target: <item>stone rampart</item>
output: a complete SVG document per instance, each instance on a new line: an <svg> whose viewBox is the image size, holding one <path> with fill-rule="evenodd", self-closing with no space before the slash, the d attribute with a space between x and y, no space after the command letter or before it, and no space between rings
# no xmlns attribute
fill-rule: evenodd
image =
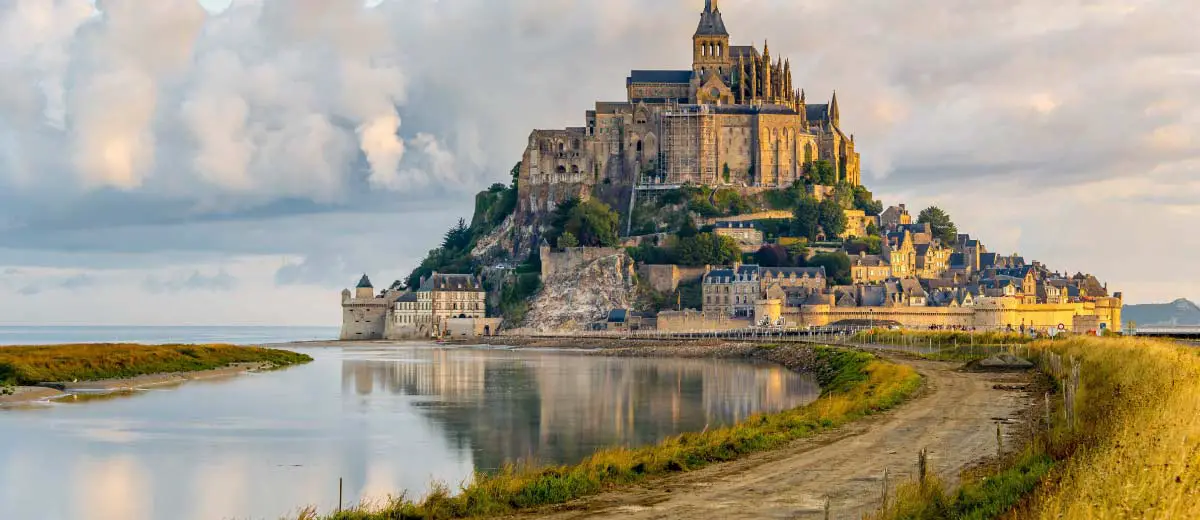
<svg viewBox="0 0 1200 520"><path fill-rule="evenodd" d="M725 317L718 317L706 316L703 312L692 310L683 311L667 311L659 313L657 319L657 330L667 332L683 333L688 332L719 331L744 329L750 327L752 323L748 320Z"/></svg>
<svg viewBox="0 0 1200 520"><path fill-rule="evenodd" d="M660 293L670 293L675 291L681 283L695 282L700 280L706 271L705 267L684 267L673 265L643 265L638 268L638 274L643 284Z"/></svg>
<svg viewBox="0 0 1200 520"><path fill-rule="evenodd" d="M700 224L703 226L715 225L720 222L746 222L760 220L793 219L793 212L784 210L772 210L742 215L726 217L717 217L702 219Z"/></svg>
<svg viewBox="0 0 1200 520"><path fill-rule="evenodd" d="M1120 331L1119 314L1114 322L1110 304L1105 303L1098 311L1096 302L1065 303L1061 304L1023 304L1012 298L998 298L975 306L955 308L945 307L835 307L827 305L807 306L799 310L789 309L784 312L784 321L791 326L823 326L845 320L876 321L895 321L906 327L921 328L938 327L945 328L960 327L990 330L1025 327L1039 330L1063 328L1072 332L1087 332L1087 330L1075 330L1077 323L1104 323L1109 330ZM1094 316L1097 320L1076 320L1076 316Z"/></svg>

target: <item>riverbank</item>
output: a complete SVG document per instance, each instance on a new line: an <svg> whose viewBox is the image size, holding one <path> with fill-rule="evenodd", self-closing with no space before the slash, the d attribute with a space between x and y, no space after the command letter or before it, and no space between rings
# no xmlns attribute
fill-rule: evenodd
<svg viewBox="0 0 1200 520"><path fill-rule="evenodd" d="M919 392L921 377L912 369L863 352L805 345L764 346L736 344L702 346L690 343L673 345L631 345L627 343L592 352L596 355L674 357L711 357L761 359L815 374L823 389L822 396L810 405L776 414L754 416L736 425L680 435L656 445L633 449L617 448L602 450L577 465L548 467L509 466L494 474L481 475L455 495L448 486L438 486L420 501L403 497L376 508L361 508L321 517L311 508L299 517L305 519L463 518L500 516L565 502L675 474L684 474L717 464L741 459L754 454L785 448L798 439L804 439L890 409ZM574 341L570 344L538 344L542 348L593 349L597 347ZM513 338L502 338L505 345L512 346Z"/></svg>
<svg viewBox="0 0 1200 520"><path fill-rule="evenodd" d="M138 389L180 383L191 380L226 377L250 371L263 371L311 361L310 356L283 350L223 345L169 345L153 346L114 344L110 345L68 345L0 348L0 385L10 390L0 395L0 403L11 404L53 399L71 392L107 392Z"/></svg>

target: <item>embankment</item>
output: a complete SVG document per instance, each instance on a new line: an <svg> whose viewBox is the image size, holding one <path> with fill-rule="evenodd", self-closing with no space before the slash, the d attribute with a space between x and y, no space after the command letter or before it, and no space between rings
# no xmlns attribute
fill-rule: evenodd
<svg viewBox="0 0 1200 520"><path fill-rule="evenodd" d="M881 514L880 518L993 518L1004 514L1020 518L1064 519L1123 518L1195 518L1200 516L1200 376L1200 351L1161 341L1120 338L1107 339L1082 337L1033 343L1030 349L1060 390L1050 398L1050 406L1035 441L994 469L950 493L933 481L924 486L913 482L901 490L893 507Z"/></svg>
<svg viewBox="0 0 1200 520"><path fill-rule="evenodd" d="M481 474L454 496L446 486L440 486L423 499L415 502L402 496L381 507L346 511L323 517L331 520L356 519L492 517L564 502L656 478L693 471L717 463L736 460L750 454L782 448L799 439L803 439L893 407L915 394L921 385L921 378L912 367L895 364L862 352L830 348L795 345L780 346L716 345L703 347L693 344L660 347L624 344L597 354L620 356L734 357L769 360L797 370L815 372L824 391L821 397L810 405L776 414L752 417L736 425L677 436L657 445L634 449L616 448L601 451L577 465L548 467L509 466L494 474ZM319 518L311 509L301 514L301 519Z"/></svg>
<svg viewBox="0 0 1200 520"><path fill-rule="evenodd" d="M37 391L27 388L35 386L51 387L60 390L114 390L159 385L206 377L215 377L253 370L264 370L309 362L312 358L303 354L282 350L224 345L167 345L151 346L124 344L83 344L0 348L0 386L20 388L6 397L6 403L41 399L54 396L45 390Z"/></svg>

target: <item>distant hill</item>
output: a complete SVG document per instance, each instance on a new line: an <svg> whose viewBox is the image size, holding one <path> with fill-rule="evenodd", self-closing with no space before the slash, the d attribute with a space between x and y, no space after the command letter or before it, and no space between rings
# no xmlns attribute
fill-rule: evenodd
<svg viewBox="0 0 1200 520"><path fill-rule="evenodd" d="M1139 326L1164 325L1200 325L1200 306L1186 299L1179 299L1170 303L1158 304L1128 305L1123 308L1123 314L1122 318L1124 322L1134 322Z"/></svg>

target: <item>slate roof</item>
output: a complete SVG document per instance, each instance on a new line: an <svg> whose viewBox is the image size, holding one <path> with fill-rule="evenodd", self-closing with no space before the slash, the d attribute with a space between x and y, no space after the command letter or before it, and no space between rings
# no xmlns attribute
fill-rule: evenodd
<svg viewBox="0 0 1200 520"><path fill-rule="evenodd" d="M752 58L757 58L761 56L755 47L751 46L730 46L729 50L730 52L730 57L736 62L739 57Z"/></svg>
<svg viewBox="0 0 1200 520"><path fill-rule="evenodd" d="M829 119L829 104L808 104L806 107L806 118L810 121L824 121Z"/></svg>
<svg viewBox="0 0 1200 520"><path fill-rule="evenodd" d="M360 280L356 288L372 288L374 287L365 273Z"/></svg>
<svg viewBox="0 0 1200 520"><path fill-rule="evenodd" d="M690 70L677 71L661 70L632 70L627 83L658 83L681 84L690 84L693 72Z"/></svg>
<svg viewBox="0 0 1200 520"><path fill-rule="evenodd" d="M443 291L468 292L484 292L485 290L479 280L475 276L467 274L434 274L425 281L418 292Z"/></svg>
<svg viewBox="0 0 1200 520"><path fill-rule="evenodd" d="M770 114L795 115L797 112L790 107L783 105L766 104L764 105L719 105L709 108L713 113L733 115L748 115L765 113Z"/></svg>
<svg viewBox="0 0 1200 520"><path fill-rule="evenodd" d="M998 256L1000 256L996 253L982 253L980 256L980 267L983 268L991 267L996 265Z"/></svg>
<svg viewBox="0 0 1200 520"><path fill-rule="evenodd" d="M785 277L793 274L799 278L806 276L810 278L826 278L826 272L824 266L813 268L781 268L767 267L757 268L760 276L765 277L769 276L773 278L783 276Z"/></svg>
<svg viewBox="0 0 1200 520"><path fill-rule="evenodd" d="M628 310L624 309L612 309L608 315L607 322L610 323L622 324L628 321L629 314Z"/></svg>
<svg viewBox="0 0 1200 520"><path fill-rule="evenodd" d="M863 255L859 256L854 256L850 257L852 266L878 267L886 264L885 260L879 255Z"/></svg>
<svg viewBox="0 0 1200 520"><path fill-rule="evenodd" d="M406 292L399 296L396 301L398 303L414 303L418 301L418 298L416 294L411 292Z"/></svg>
<svg viewBox="0 0 1200 520"><path fill-rule="evenodd" d="M705 11L701 13L701 18L695 35L702 36L729 36L719 9L713 9L710 3L708 4Z"/></svg>
<svg viewBox="0 0 1200 520"><path fill-rule="evenodd" d="M722 221L716 223L715 228L718 229L757 229L758 225L754 222L740 222Z"/></svg>
<svg viewBox="0 0 1200 520"><path fill-rule="evenodd" d="M966 254L960 253L952 253L949 258L949 265L951 269L964 269L968 267Z"/></svg>

